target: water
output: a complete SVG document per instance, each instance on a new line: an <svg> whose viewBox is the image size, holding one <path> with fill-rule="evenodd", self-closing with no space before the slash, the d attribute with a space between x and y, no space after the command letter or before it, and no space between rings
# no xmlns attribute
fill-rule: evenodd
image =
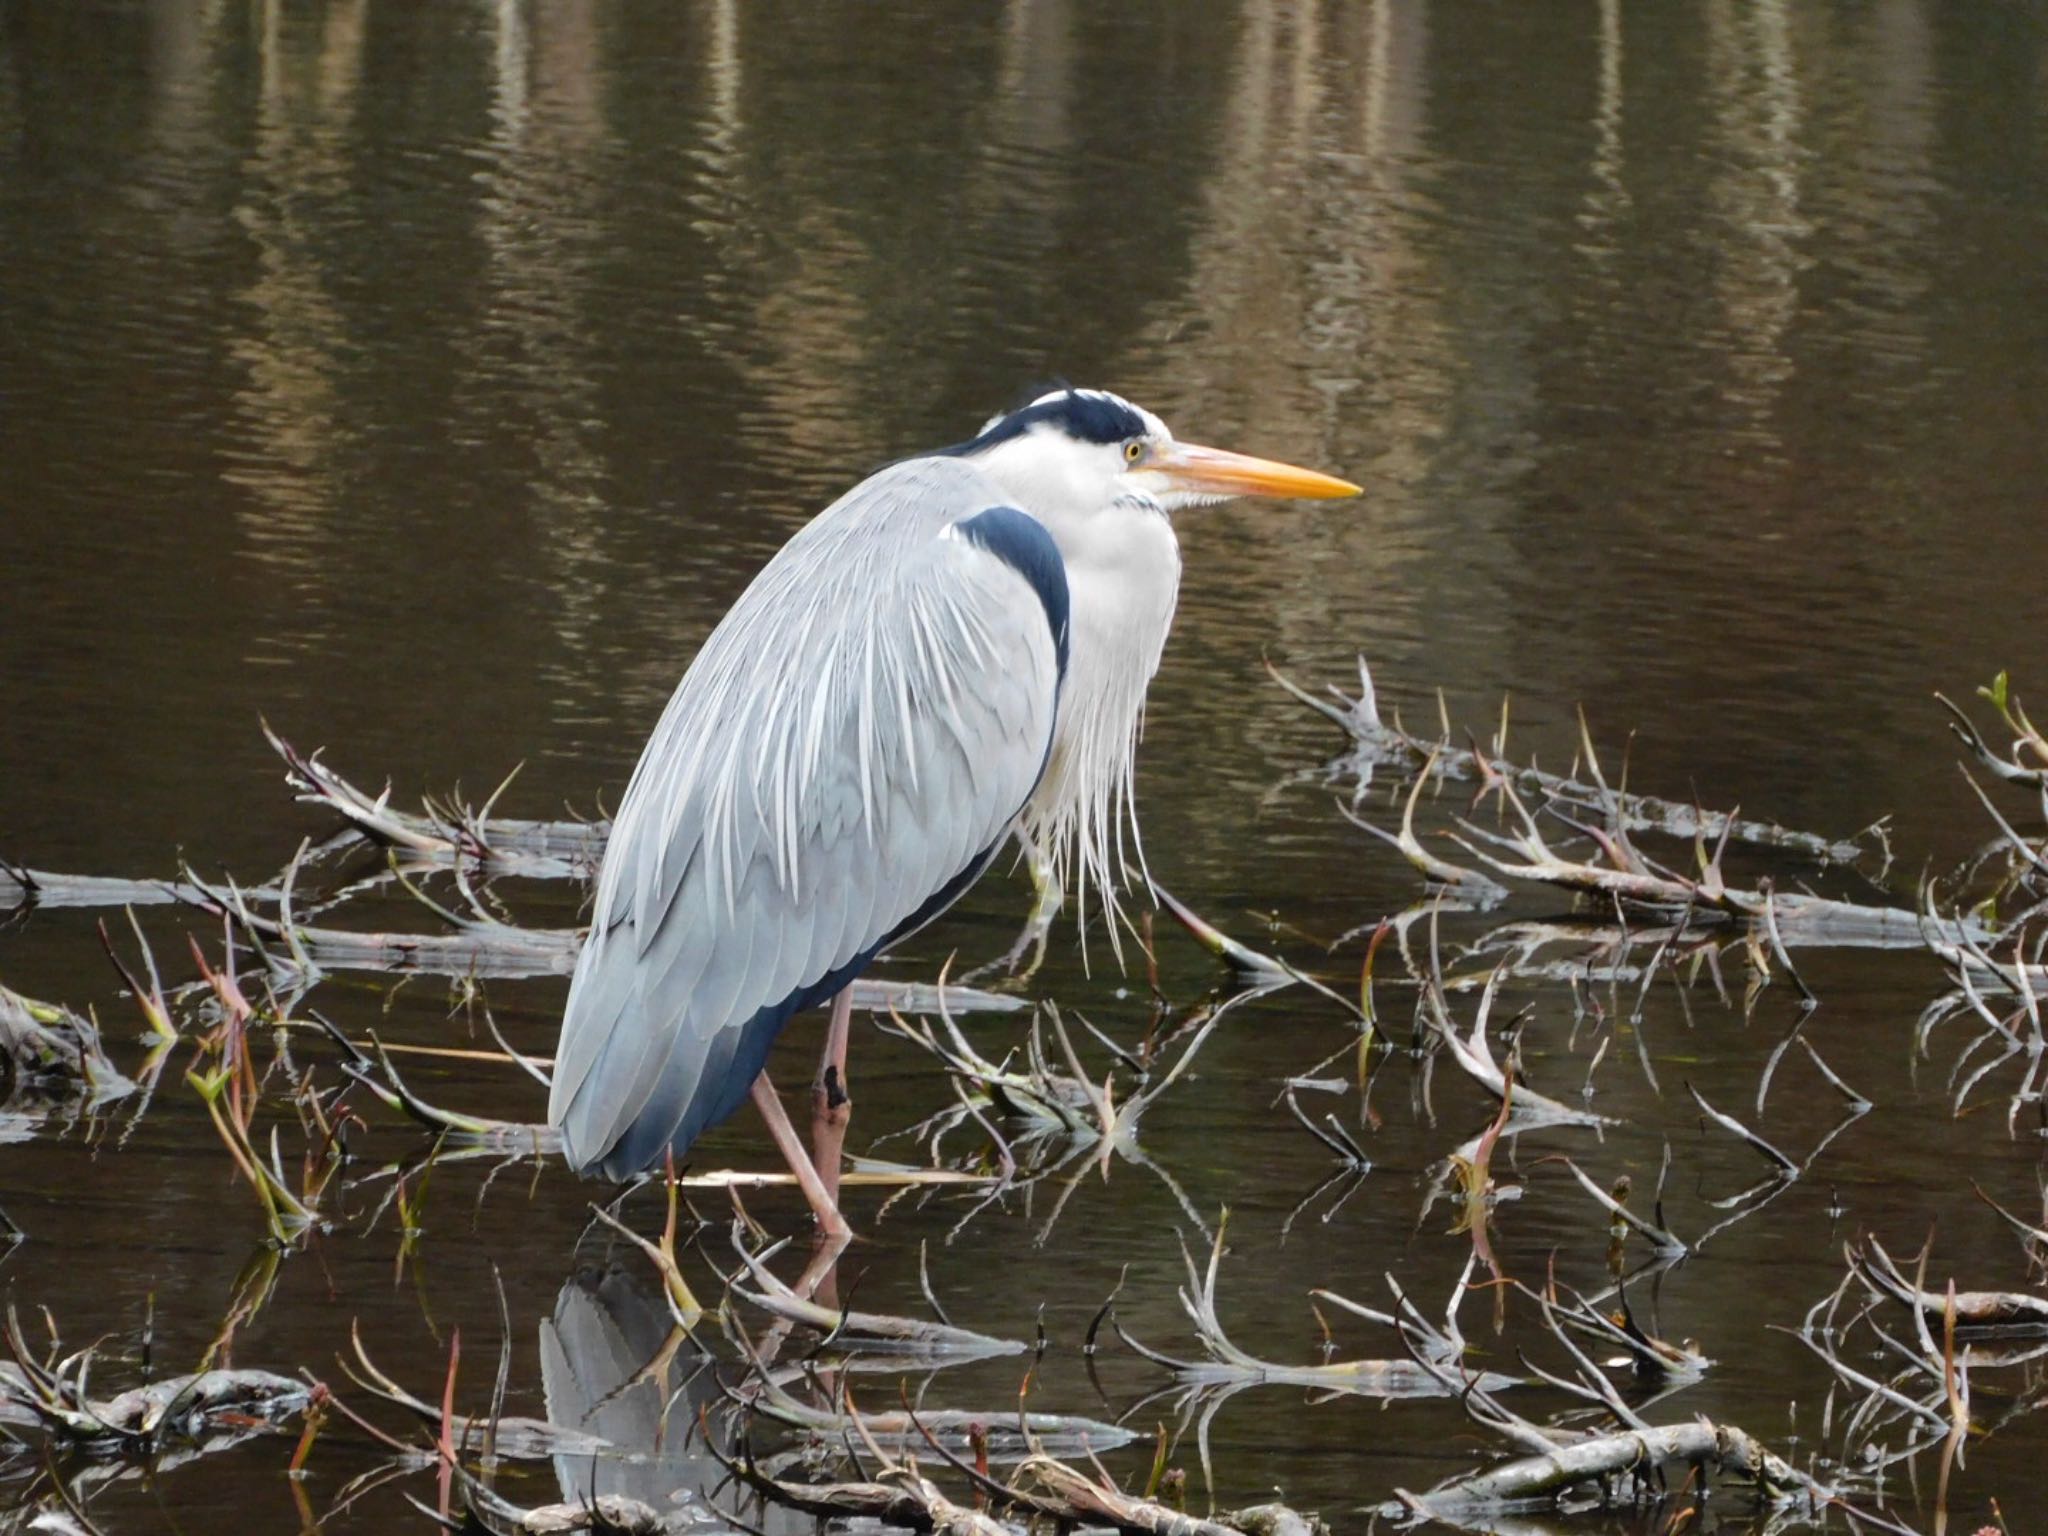
<svg viewBox="0 0 2048 1536"><path fill-rule="evenodd" d="M1581 701L1636 784L1846 835L1890 811L1903 876L1960 858L1987 834L1932 701L2007 668L2040 691L2048 378L2048 51L2037 7L1882 0L1865 6L1014 5L968 16L948 6L193 4L0 8L0 852L42 869L153 877L179 860L260 881L324 823L283 794L257 718L407 802L458 783L479 796L521 762L507 811L610 805L691 650L775 545L860 473L970 429L1050 376L1119 388L1195 438L1332 469L1365 485L1357 504L1223 507L1183 518L1183 609L1154 697L1140 783L1153 872L1226 928L1296 955L1416 898L1406 866L1339 819L1318 769L1343 743L1266 679L1266 657L1309 685L1348 681L1361 651L1410 716L1491 724L1512 693L1515 745L1563 766ZM1417 1222L1429 1167L1486 1122L1487 1100L1444 1069L1425 1103L1405 1061L1386 1068L1362 1187L1283 1223L1331 1166L1273 1094L1351 1037L1337 1008L1295 991L1246 1008L1144 1124L1143 1150L1177 1186L1126 1162L1080 1179L1048 1234L1053 1185L946 1238L962 1203L855 1200L861 1304L916 1310L918 1245L956 1319L1022 1338L1045 1322L1037 1405L1112 1417L1165 1377L1115 1349L1090 1383L1079 1338L1128 1262L1119 1314L1148 1343L1188 1352L1173 1231L1233 1209L1221 1304L1242 1345L1277 1360L1317 1358L1313 1285L1377 1304L1385 1271L1438 1298L1470 1248L1440 1206ZM1809 1177L1662 1282L1660 1319L1719 1363L1670 1408L1727 1417L1803 1457L1819 1442L1826 1371L1781 1333L1839 1278L1841 1241L1873 1230L1898 1254L1937 1230L1937 1277L2022 1287L2023 1259L1957 1170L2021 1213L2039 1211L2040 1137L1947 1108L1953 1038L1916 1062L1911 1025L1942 979L1927 957L1846 952L1801 961L1822 1006L1807 1034L1878 1108L1831 1143ZM544 1412L542 1318L580 1319L574 1246L593 1192L557 1171L438 1169L411 1257L369 1183L233 1333L235 1362L330 1376L357 1318L380 1364L430 1398L459 1325L467 1391L486 1391L502 1275L514 1331L513 1407ZM132 1130L47 1123L0 1162L0 1205L31 1234L4 1264L10 1299L120 1358L187 1370L222 1329L261 1228L180 1071ZM1618 1040L1595 1103L1623 1128L1525 1137L1493 1241L1510 1274L1600 1281L1602 1224L1544 1153L1646 1183L1673 1142L1672 1223L1697 1234L1762 1164L1696 1116L1685 1081L1803 1157L1839 1119L1839 1102L1796 1053L1759 1117L1757 1077L1797 1013L1781 984L1748 1024L1701 986L1652 992L1643 1025L1661 1096ZM1273 1386L1233 1397L1209 1431L1220 1502L1284 1493L1356 1529L1368 1504L1466 1465L1480 1443L1454 1408L1327 1401ZM95 1492L107 1530L302 1522L275 1442ZM99 1012L124 1059L140 1053L87 913L42 911L0 935L0 979ZM467 1036L444 981L333 980L311 1002L351 1031L428 1044ZM936 1072L902 1044L861 1038L855 1142L909 1125L949 1101ZM2022 1416L1973 1448L1950 1498L1962 1527L1993 1497L2024 1528L2043 1429ZM1027 902L1020 882L993 878L900 958L905 977L1003 948ZM1083 967L1066 929L1034 988L1127 1040L1151 1017L1140 979ZM442 1063L412 1073L436 1100L528 1119L540 1098L516 1073ZM1576 1090L1569 995L1532 986L1529 1058L1554 1093ZM491 984L493 1014L523 1049L551 1047L560 981ZM376 1449L330 1430L300 1491L323 1513ZM969 1407L1014 1401L1015 1359L943 1376L931 1399ZM1165 991L1189 1005L1225 978L1177 939L1161 950ZM523 922L573 923L574 890L529 883L503 893ZM704 1167L764 1162L764 1138L745 1118L703 1144ZM389 1488L323 1518L338 1533L414 1518ZM1500 1365L1532 1337L1473 1300L1466 1328ZM373 1164L420 1145L365 1103ZM175 917L150 924L173 976L190 974ZM561 1497L546 1467L507 1474L515 1497ZM777 1065L801 1081L816 1029L804 1023ZM1364 1324L1339 1330L1346 1355L1390 1352ZM373 920L422 924L401 899Z"/></svg>

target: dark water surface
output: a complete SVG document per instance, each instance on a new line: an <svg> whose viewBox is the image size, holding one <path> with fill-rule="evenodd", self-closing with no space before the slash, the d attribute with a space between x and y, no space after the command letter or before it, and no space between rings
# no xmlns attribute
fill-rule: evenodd
<svg viewBox="0 0 2048 1536"><path fill-rule="evenodd" d="M1416 721L1436 686L1480 730L1515 696L1514 746L1564 766L1579 702L1640 786L1844 835L1893 813L1898 898L1989 835L1932 702L2005 668L2042 693L2048 463L2048 37L2039 8L2006 4L1169 5L315 4L0 4L0 853L41 869L146 878L193 865L260 882L325 823L286 794L257 717L402 802L525 767L500 809L535 816L611 804L692 649L771 550L878 462L955 439L1049 376L1119 388L1194 438L1333 469L1367 488L1352 505L1225 507L1183 517L1183 608L1153 697L1140 789L1154 874L1224 926L1353 982L1362 949L1318 945L1415 902L1420 883L1394 852L1344 823L1319 769L1344 743L1265 676L1347 683L1359 651ZM1452 1070L1384 1065L1363 1184L1288 1215L1333 1166L1273 1097L1355 1036L1342 1010L1297 988L1236 1012L1143 1126L1141 1165L1053 1180L951 1232L972 1201L853 1198L860 1305L918 1312L918 1245L956 1321L1049 1342L1033 1404L1112 1418L1167 1377L1114 1347L1090 1382L1080 1338L1127 1263L1119 1315L1153 1345L1191 1353L1174 1234L1232 1208L1221 1308L1244 1347L1278 1361L1320 1359L1312 1286L1382 1304L1389 1271L1435 1308L1471 1246L1424 1197L1434 1164L1486 1123L1492 1103ZM1719 1363L1658 1415L1726 1417L1801 1457L1826 1448L1826 1369L1781 1333L1840 1279L1840 1243L1866 1230L1908 1253L1936 1228L1935 1279L2008 1290L2028 1282L2020 1248L1967 1186L2039 1216L2039 1106L2006 1128L2013 1069L1955 1119L1948 1080L1960 1034L1915 1059L1913 1023L1945 982L1928 956L1844 951L1801 961L1821 1005L1806 1033L1877 1108L1832 1142L1809 1176L1661 1281L1659 1319ZM232 1337L235 1364L336 1374L354 1319L383 1367L437 1398L451 1329L462 1328L465 1399L482 1408L498 1336L495 1267L513 1319L512 1407L560 1415L569 1376L622 1380L662 1338L636 1255L596 1294L573 1282L591 1190L551 1165L437 1167L411 1257L369 1171L424 1144L367 1101L363 1181ZM263 1257L260 1217L182 1076L182 1046L145 1116L8 1122L0 1205L26 1232L0 1276L24 1316L49 1306L71 1348L107 1334L98 1380L193 1368ZM1759 1073L1799 1013L1783 975L1746 1022L1738 1004L1660 984L1635 1033L1620 1029L1594 1083L1617 1128L1522 1137L1493 1241L1510 1275L1603 1283L1605 1224L1546 1153L1648 1185L1671 1142L1670 1222L1697 1235L1764 1166L1693 1110L1687 1081L1801 1157L1841 1118L1841 1102L1795 1053L1756 1114ZM1270 1385L1231 1398L1208 1432L1219 1503L1284 1495L1356 1530L1376 1500L1457 1470L1487 1443L1452 1406L1333 1401ZM106 1530L299 1529L283 1440L92 1486ZM39 910L0 935L0 981L99 1012L125 1065L141 1052L87 911ZM356 1035L489 1046L445 979L336 975L307 1001ZM2016 1531L2042 1528L2044 1419L2017 1417L1974 1446L1949 1498L1963 1530L1997 1497ZM952 1093L917 1052L864 1031L857 1044L857 1145L946 1107ZM1029 901L1021 881L992 879L896 960L904 978L1000 951ZM1129 1040L1152 1018L1141 977L1084 969L1068 925L1031 989ZM1572 1099L1593 1054L1566 987L1518 987L1536 1081ZM439 1061L413 1073L437 1101L532 1120L543 1096L515 1071ZM522 1049L550 1050L563 982L488 983L492 1013ZM335 1428L300 1489L318 1515L381 1453ZM1023 1371L1016 1358L939 1375L930 1403L1003 1410ZM1161 943L1162 987L1184 1009L1228 979L1177 938ZM574 884L515 881L498 892L526 924L573 924ZM428 1526L388 1488L323 1518L331 1532ZM531 1503L588 1487L588 1465L508 1467L506 1490ZM700 1166L763 1166L773 1153L750 1117L704 1142ZM1497 1338L1483 1295L1465 1325L1492 1365L1542 1341L1526 1310ZM657 1500L698 1478L672 1456L602 1475ZM1932 1526L1933 1460L1894 1473L1902 1518ZM429 928L432 917L396 895L336 920ZM148 924L173 979L192 974L175 914ZM2028 1390L2012 1373L1977 1384L1986 1423ZM1390 1337L1337 1323L1345 1355L1394 1353ZM804 1020L778 1070L801 1081L817 1028ZM799 1231L790 1199L754 1195L757 1216ZM992 1055L1019 1029L975 1025Z"/></svg>

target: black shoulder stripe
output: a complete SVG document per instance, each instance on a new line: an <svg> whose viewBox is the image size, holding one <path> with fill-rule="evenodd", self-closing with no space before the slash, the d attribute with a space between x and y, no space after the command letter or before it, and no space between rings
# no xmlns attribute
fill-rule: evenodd
<svg viewBox="0 0 2048 1536"><path fill-rule="evenodd" d="M954 524L961 535L1016 570L1029 583L1042 605L1055 646L1059 680L1063 683L1069 656L1070 595L1063 559L1050 533L1035 519L1014 507L996 506Z"/></svg>

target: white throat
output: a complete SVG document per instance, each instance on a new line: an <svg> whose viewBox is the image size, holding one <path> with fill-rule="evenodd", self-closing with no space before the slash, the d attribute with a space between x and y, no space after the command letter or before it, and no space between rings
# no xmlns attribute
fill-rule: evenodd
<svg viewBox="0 0 2048 1536"><path fill-rule="evenodd" d="M1085 938L1090 886L1099 894L1113 950L1121 961L1119 894L1127 887L1130 862L1144 869L1134 798L1134 766L1148 686L1158 667L1174 614L1181 568L1179 546L1167 514L1130 476L1129 441L1085 441L1042 421L986 447L973 456L1007 500L1045 525L1062 554L1069 592L1069 654L1046 772L1020 820L1019 831L1058 900L1071 888ZM1118 400L1142 445L1171 444L1172 434L1156 416Z"/></svg>
<svg viewBox="0 0 2048 1536"><path fill-rule="evenodd" d="M1182 563L1169 519L1150 502L1134 500L1113 505L1085 519L1047 520L1066 563L1070 600L1069 666L1061 694L1048 768L1022 819L1021 831L1049 868L1054 890L1075 894L1078 917L1085 935L1091 884L1100 897L1113 951L1121 958L1118 897L1128 882L1129 861L1144 869L1134 793L1135 752L1142 729L1147 688L1159 665L1174 614Z"/></svg>

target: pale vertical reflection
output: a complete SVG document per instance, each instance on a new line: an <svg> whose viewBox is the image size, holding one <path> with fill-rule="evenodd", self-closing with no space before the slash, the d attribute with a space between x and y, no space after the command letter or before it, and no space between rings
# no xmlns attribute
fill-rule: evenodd
<svg viewBox="0 0 2048 1536"><path fill-rule="evenodd" d="M873 450L878 383L894 376L903 333L876 316L874 296L902 289L901 250L875 247L861 237L851 200L806 199L781 211L788 228L777 243L774 282L765 288L752 272L743 320L748 342L730 361L743 380L752 415L740 427L746 459L759 467L785 464L816 480L816 494L828 493ZM1055 236L1062 168L1071 165L1073 56L1070 7L1061 0L1011 5L1001 29L987 118L977 124L971 161L952 199L961 225L990 242L975 253L1015 261L1017 249L1049 247ZM924 297L924 324L940 333L958 296L959 272L925 271L913 277ZM775 509L792 517L813 509L805 505Z"/></svg>
<svg viewBox="0 0 2048 1536"><path fill-rule="evenodd" d="M1618 253L1614 230L1630 216L1630 201L1625 182L1622 0L1599 0L1597 89L1594 117L1594 145L1591 165L1592 181L1578 220L1583 232L1580 250L1598 262L1610 261Z"/></svg>
<svg viewBox="0 0 2048 1536"><path fill-rule="evenodd" d="M685 182L693 231L704 239L712 257L702 272L707 325L730 340L719 360L741 381L733 394L746 406L735 422L731 456L773 478L772 470L793 464L843 464L852 456L855 382L861 377L863 309L853 274L864 253L843 227L845 202L810 202L797 209L792 226L775 231L776 262L764 260L769 244L761 233L762 186L747 151L753 128L746 111L748 22L762 16L736 0L699 0L695 33L704 38L702 88L695 93L705 104L688 155L703 171ZM747 509L771 529L775 512L793 521L816 508L781 504ZM767 279L771 264L781 281Z"/></svg>
<svg viewBox="0 0 2048 1536"><path fill-rule="evenodd" d="M1455 363L1435 296L1436 277L1415 241L1417 230L1406 180L1425 154L1429 32L1423 0L1372 0L1367 12L1369 66L1359 106L1360 134L1365 150L1354 195L1357 211L1350 223L1364 239L1357 257L1363 276L1361 308L1373 321L1354 337L1359 359L1384 360L1385 374L1369 387L1380 429L1373 447L1382 454L1376 473L1407 490L1422 481L1435 445L1446 434Z"/></svg>
<svg viewBox="0 0 2048 1536"><path fill-rule="evenodd" d="M993 102L993 138L1007 146L1030 146L1048 155L1064 155L1072 144L1072 10L1069 0L1009 0L1005 14Z"/></svg>
<svg viewBox="0 0 2048 1536"><path fill-rule="evenodd" d="M1291 217L1282 187L1292 179L1292 167L1278 167L1270 150L1277 55L1283 25L1277 3L1253 3L1245 7L1223 108L1215 167L1206 184L1198 230L1190 242L1191 275L1178 304L1167 305L1150 328L1151 359L1134 360L1133 387L1171 419L1180 401L1167 392L1178 371L1170 354L1172 345L1191 330L1205 352L1231 356L1245 369L1254 369L1279 348L1242 346L1243 334L1274 321L1274 309L1285 310L1285 334L1296 334L1300 323L1299 287L1280 272L1282 246L1280 222ZM1233 392L1261 398L1267 379L1232 369Z"/></svg>
<svg viewBox="0 0 2048 1536"><path fill-rule="evenodd" d="M533 469L526 483L527 505L551 593L550 620L575 675L604 611L608 589L601 541L604 464L590 437L603 411L597 380L602 351L590 323L592 264L603 243L595 202L604 182L596 162L609 139L598 96L603 76L593 0L491 0L492 70L488 141L477 224L486 259L486 301L471 348L481 354L479 366L466 370L467 385L482 392L462 399L457 408L480 416L480 438L509 418L519 423ZM560 696L590 699L589 690L565 685Z"/></svg>
<svg viewBox="0 0 2048 1536"><path fill-rule="evenodd" d="M1394 69L1394 28L1391 7L1383 3L1373 3L1367 9L1364 90L1361 94L1362 149L1368 165L1381 163L1388 152L1387 127L1390 115L1386 105Z"/></svg>
<svg viewBox="0 0 2048 1536"><path fill-rule="evenodd" d="M9 55L0 53L0 163L4 163L17 153L25 123L25 114L21 98L19 64Z"/></svg>
<svg viewBox="0 0 2048 1536"><path fill-rule="evenodd" d="M1886 207L1909 206L1916 231L1924 221L1924 194L1933 187L1929 164L1934 133L1931 106L1934 45L1923 0L1881 0L1865 15L1869 36L1869 78L1865 94L1870 104L1871 164L1887 167L1892 178L1912 194L1910 199L1885 199Z"/></svg>
<svg viewBox="0 0 2048 1536"><path fill-rule="evenodd" d="M1937 223L1928 202L1936 184L1931 167L1935 130L1932 108L1933 45L1922 0L1884 0L1858 17L1859 46L1843 50L1859 77L1853 82L1855 110L1836 131L1848 140L1831 147L1841 166L1830 182L1831 195L1861 237L1837 242L1836 259L1854 280L1854 291L1842 324L1875 363L1893 365L1887 383L1898 394L1936 385L1924 369L1930 265L1927 246Z"/></svg>
<svg viewBox="0 0 2048 1536"><path fill-rule="evenodd" d="M147 194L152 221L149 257L163 254L204 261L207 250L220 248L224 235L217 211L199 189L212 168L220 128L211 109L216 76L212 50L226 0L161 0L148 9L146 123L142 147L129 167L129 179ZM194 363L208 350L197 345L178 352L180 362ZM188 289L177 296L180 301L195 297ZM152 294L150 303L162 302L162 296Z"/></svg>
<svg viewBox="0 0 2048 1536"><path fill-rule="evenodd" d="M149 140L169 157L190 153L211 135L206 119L207 93L211 81L210 48L225 0L162 0L148 11Z"/></svg>
<svg viewBox="0 0 2048 1536"><path fill-rule="evenodd" d="M529 53L526 27L522 16L523 0L495 0L492 7L494 26L492 97L493 140L496 147L518 140L527 116L526 72Z"/></svg>
<svg viewBox="0 0 2048 1536"><path fill-rule="evenodd" d="M1014 257L1028 261L1050 259L1065 201L1063 176L1071 171L1074 142L1072 6L1066 0L1009 0L1001 29L987 131L977 148L975 168L960 193L966 228L989 232L979 254L999 239Z"/></svg>
<svg viewBox="0 0 2048 1536"><path fill-rule="evenodd" d="M326 9L308 57L299 59L282 0L264 0L258 11L259 86L252 152L245 170L245 194L233 215L256 250L256 275L239 294L248 326L228 347L245 376L233 399L239 428L224 477L250 494L238 512L248 552L301 578L318 572L325 548L341 534L331 526L337 503L338 462L353 433L350 422L336 407L336 390L350 343L345 320L326 285L332 265L316 243L315 210L343 190L349 135L362 72L365 0L339 0Z"/></svg>
<svg viewBox="0 0 2048 1536"><path fill-rule="evenodd" d="M1369 592L1380 606L1412 600L1404 570L1423 554L1423 539L1401 534L1420 520L1416 495L1446 430L1457 365L1446 344L1430 259L1418 246L1420 196L1409 182L1426 134L1426 10L1421 4L1373 0L1364 6L1248 5L1223 112L1216 169L1206 187L1186 291L1151 327L1132 387L1172 416L1192 389L1201 400L1203 431L1313 463L1332 461L1365 484L1376 536L1361 538L1355 509L1241 506L1184 520L1190 561L1207 564L1195 601L1229 590L1257 607L1259 626L1278 630L1280 646L1325 644L1331 633L1355 628L1357 608ZM1227 373L1207 375L1188 350L1228 362Z"/></svg>
<svg viewBox="0 0 2048 1536"><path fill-rule="evenodd" d="M705 268L706 308L714 314L728 310L739 301L733 285L754 266L752 232L734 216L741 205L743 86L739 0L707 0L703 8L706 24L704 109L692 155L705 174L685 178L682 196L692 213L691 226L722 258Z"/></svg>
<svg viewBox="0 0 2048 1536"><path fill-rule="evenodd" d="M1708 87L1717 149L1706 195L1716 218L1712 241L1718 257L1714 285L1723 318L1720 359L1725 375L1721 394L1744 418L1738 429L1760 445L1776 448L1779 441L1773 417L1781 391L1793 372L1786 336L1799 307L1798 279L1805 264L1802 246L1811 229L1800 203L1801 101L1785 0L1715 0L1707 6Z"/></svg>
<svg viewBox="0 0 2048 1536"><path fill-rule="evenodd" d="M1322 7L1307 0L1300 0L1292 32L1289 91L1292 108L1289 136L1294 143L1306 145L1312 141L1316 129L1317 111L1322 90L1321 73L1328 63L1323 56L1321 30L1325 17Z"/></svg>
<svg viewBox="0 0 2048 1536"><path fill-rule="evenodd" d="M741 87L742 83L738 7L739 0L709 0L710 40L707 56L708 100L710 113L707 136L716 156L731 157L736 151L741 119Z"/></svg>
<svg viewBox="0 0 2048 1536"><path fill-rule="evenodd" d="M843 465L859 459L860 386L866 378L867 309L859 294L871 290L866 273L874 259L849 229L849 199L806 201L787 214L776 268L787 276L767 288L761 283L754 245L742 227L725 222L712 234L735 311L735 325L747 342L728 360L744 383L739 395L750 407L737 425L739 458L757 467ZM728 0L708 0L718 42L707 54L707 83L714 104L713 128L729 148L725 171L730 185L756 191L743 147L751 126L744 117L742 86L747 9ZM809 515L816 507L781 507L775 512ZM762 11L753 13L765 25L775 24Z"/></svg>

